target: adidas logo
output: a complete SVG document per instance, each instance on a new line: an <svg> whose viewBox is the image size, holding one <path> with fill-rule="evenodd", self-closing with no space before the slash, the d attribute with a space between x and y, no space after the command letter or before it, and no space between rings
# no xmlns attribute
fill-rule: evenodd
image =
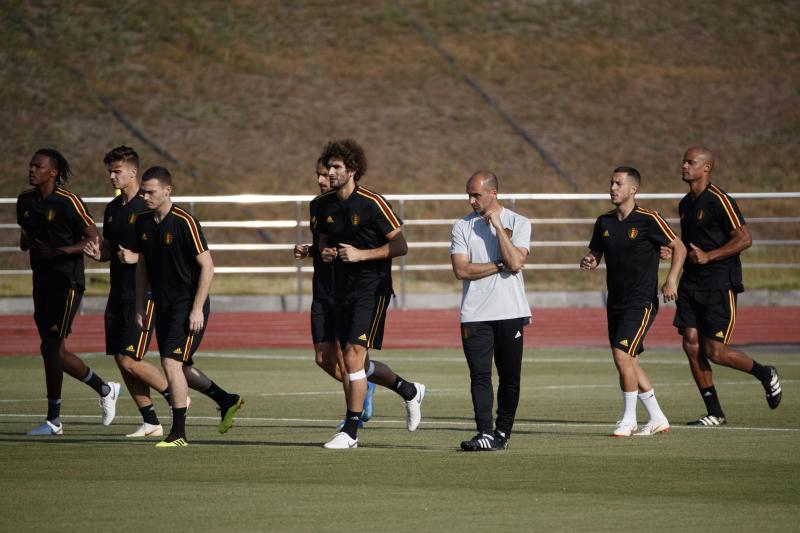
<svg viewBox="0 0 800 533"><path fill-rule="evenodd" d="M126 351L130 351L131 352L135 351L135 349L133 345L129 345L126 349Z"/></svg>
<svg viewBox="0 0 800 533"><path fill-rule="evenodd" d="M602 235L604 237L609 237L609 233L608 230L605 230Z"/></svg>
<svg viewBox="0 0 800 533"><path fill-rule="evenodd" d="M520 331L517 331L515 336L514 338L516 339L521 337L522 336Z"/></svg>
<svg viewBox="0 0 800 533"><path fill-rule="evenodd" d="M109 223L113 221L113 216L109 216L108 221Z"/></svg>
<svg viewBox="0 0 800 533"><path fill-rule="evenodd" d="M146 233L143 233L141 237L141 240L145 241L148 240Z"/></svg>
<svg viewBox="0 0 800 533"><path fill-rule="evenodd" d="M710 391L705 393L704 392L703 397L709 397L713 395Z"/></svg>
<svg viewBox="0 0 800 533"><path fill-rule="evenodd" d="M720 331L715 334L715 337L722 338L724 338L724 332L722 331Z"/></svg>
<svg viewBox="0 0 800 533"><path fill-rule="evenodd" d="M328 216L326 220L327 223L332 223L333 221L333 220L332 216Z"/></svg>
<svg viewBox="0 0 800 533"><path fill-rule="evenodd" d="M58 332L59 330L58 326L54 324L49 330L51 331Z"/></svg>
<svg viewBox="0 0 800 533"><path fill-rule="evenodd" d="M183 352L181 348L182 347L178 347L171 353L176 354L182 354Z"/></svg>
<svg viewBox="0 0 800 533"><path fill-rule="evenodd" d="M619 344L623 346L628 347L629 345L628 340L626 339L622 339L624 340L619 341Z"/></svg>
<svg viewBox="0 0 800 533"><path fill-rule="evenodd" d="M366 334L361 334L358 338L358 340L361 340L366 341L367 339L367 338Z"/></svg>

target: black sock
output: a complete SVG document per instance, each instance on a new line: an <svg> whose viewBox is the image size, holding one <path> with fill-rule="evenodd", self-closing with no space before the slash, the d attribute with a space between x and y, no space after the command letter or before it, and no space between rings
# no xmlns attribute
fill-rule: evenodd
<svg viewBox="0 0 800 533"><path fill-rule="evenodd" d="M760 364L754 360L753 362L753 366L749 373L755 376L758 380L762 382L766 382L770 380L772 376L770 371L767 367Z"/></svg>
<svg viewBox="0 0 800 533"><path fill-rule="evenodd" d="M212 381L210 387L205 391L203 393L216 402L221 409L226 408L236 402L236 396L228 393Z"/></svg>
<svg viewBox="0 0 800 533"><path fill-rule="evenodd" d="M714 386L713 386L699 390L707 409L707 413L712 416L723 417L724 415Z"/></svg>
<svg viewBox="0 0 800 533"><path fill-rule="evenodd" d="M167 441L170 442L179 438L185 438L185 422L187 411L187 407L181 408L172 408L172 425Z"/></svg>
<svg viewBox="0 0 800 533"><path fill-rule="evenodd" d="M144 422L148 424L155 425L159 425L160 423L157 416L153 405L152 404L143 407L139 407L139 411L141 414Z"/></svg>
<svg viewBox="0 0 800 533"><path fill-rule="evenodd" d="M409 382L404 380L398 375L395 382L392 386L391 389L400 395L405 401L409 401L413 399L417 394L417 390L413 382Z"/></svg>
<svg viewBox="0 0 800 533"><path fill-rule="evenodd" d="M360 420L361 415L361 411L355 412L348 410L347 409L345 421L342 431L348 434L351 438L356 439L357 437L358 424Z"/></svg>
<svg viewBox="0 0 800 533"><path fill-rule="evenodd" d="M56 425L60 425L60 417L61 397L55 398L48 397L48 405L47 420L55 424Z"/></svg>
<svg viewBox="0 0 800 533"><path fill-rule="evenodd" d="M90 367L87 374L82 381L88 385L93 389L101 396L106 396L111 390L109 385L99 376L93 372Z"/></svg>

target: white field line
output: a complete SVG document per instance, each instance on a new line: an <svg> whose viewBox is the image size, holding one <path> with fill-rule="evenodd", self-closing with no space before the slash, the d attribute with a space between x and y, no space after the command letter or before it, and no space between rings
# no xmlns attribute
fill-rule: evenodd
<svg viewBox="0 0 800 533"><path fill-rule="evenodd" d="M338 396L342 394L342 390L331 390L327 391L298 391L276 392L236 391L244 397L293 397L316 396ZM607 384L579 384L532 386L522 386L520 391L527 392L542 390L569 390L619 388L619 384L613 383ZM460 388L428 388L428 393L439 394L461 393L468 396L469 389L466 385ZM715 385L728 386L745 386L758 385L754 380L743 380L741 381L717 381ZM22 399L0 399L0 404L5 403L43 402L45 398L26 398ZM674 383L657 383L656 386L660 389L674 387L693 387L695 383L687 382ZM98 397L86 397L68 398L67 401L97 401ZM790 384L800 383L800 380L782 379L781 384L792 383Z"/></svg>
<svg viewBox="0 0 800 533"><path fill-rule="evenodd" d="M334 425L340 422L340 419L290 418L264 417L237 417L236 422L259 422L309 424L327 424ZM599 424L595 423L534 422L516 422L515 427L543 428L550 427L593 428L608 428L612 423ZM776 432L800 432L800 428L739 427L735 426L722 426L709 429L725 431ZM428 423L423 420L422 425L429 429L434 429L438 426L454 427L474 427L474 421L439 421ZM406 421L399 419L372 419L369 424L397 426L405 427ZM40 419L41 415L21 414L0 414L0 418L17 418ZM62 415L61 419L97 419L99 415ZM219 417L196 416L188 416L189 420L218 422ZM671 426L670 429L706 430L710 428L692 426ZM134 421L140 421L140 416L119 416L115 418Z"/></svg>

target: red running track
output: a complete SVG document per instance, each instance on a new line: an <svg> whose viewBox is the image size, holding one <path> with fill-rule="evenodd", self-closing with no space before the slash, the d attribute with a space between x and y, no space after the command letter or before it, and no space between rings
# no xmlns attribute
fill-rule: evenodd
<svg viewBox="0 0 800 533"><path fill-rule="evenodd" d="M270 348L310 348L309 314L303 312L271 312L267 313L212 313L201 349L205 351ZM526 348L587 347L606 347L607 342L605 310L592 308L534 309L534 323L526 329ZM416 348L460 348L458 310L396 310L388 312L384 342L385 349ZM750 307L738 309L733 344L800 344L800 307ZM1 315L0 320L0 355L33 355L39 352L39 343L32 315ZM101 314L76 317L72 334L67 341L68 348L75 352L104 352L103 320ZM653 347L680 347L679 338L672 324L674 308L665 308L660 311L645 343Z"/></svg>

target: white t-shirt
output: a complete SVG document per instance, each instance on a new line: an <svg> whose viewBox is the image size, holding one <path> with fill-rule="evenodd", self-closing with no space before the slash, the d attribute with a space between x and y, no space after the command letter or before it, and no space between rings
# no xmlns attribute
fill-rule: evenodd
<svg viewBox="0 0 800 533"><path fill-rule="evenodd" d="M466 322L503 320L531 316L530 307L527 300L522 272L500 272L477 280L463 280L460 322ZM494 227L486 223L481 216L474 212L453 224L451 235L451 255L460 254L467 255L470 263L489 263L502 258L498 239ZM531 230L530 220L504 208L500 213L501 222L507 233L510 231L510 240L515 247L529 249Z"/></svg>

